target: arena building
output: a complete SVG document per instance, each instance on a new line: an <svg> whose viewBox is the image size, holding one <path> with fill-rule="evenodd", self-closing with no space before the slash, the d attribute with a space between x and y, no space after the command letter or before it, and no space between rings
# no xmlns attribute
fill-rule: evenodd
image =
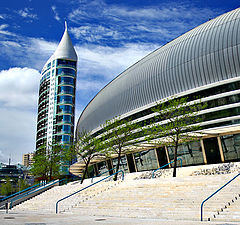
<svg viewBox="0 0 240 225"><path fill-rule="evenodd" d="M185 95L191 102L197 95L207 104L207 108L199 112L204 118L201 128L204 134L197 141L179 146L178 155L183 159L183 166L219 163L240 160L240 45L240 7L209 21L193 29L154 51L127 69L108 84L91 100L82 113L77 124L76 137L83 130L91 131L92 135L96 136L101 133L101 125L115 117L120 115L122 119L130 116L137 121L144 121L154 116L151 109L156 103L172 96L180 97ZM174 153L172 147L160 146L151 146L143 144L137 151L122 156L121 169L130 172L149 170L155 169L173 160ZM115 167L117 160L113 158L104 162L99 159L92 162L96 174L101 173ZM75 174L79 174L83 164L79 161L72 166L70 171Z"/></svg>

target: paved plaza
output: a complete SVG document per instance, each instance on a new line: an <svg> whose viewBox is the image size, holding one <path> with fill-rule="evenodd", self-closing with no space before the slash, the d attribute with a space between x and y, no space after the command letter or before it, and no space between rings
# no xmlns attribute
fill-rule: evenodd
<svg viewBox="0 0 240 225"><path fill-rule="evenodd" d="M235 225L240 224L240 222L202 222L198 221L176 220L150 219L137 218L133 218L123 217L117 217L111 216L113 217L95 216L84 216L76 214L45 214L41 213L35 214L13 213L11 212L7 215L5 211L0 211L0 224L3 225L56 225L60 224L69 225L88 225L97 224L102 225L100 224L123 225L129 225L127 224L136 225L158 225L156 224L165 225L194 225L199 224L206 225L204 224L221 225Z"/></svg>

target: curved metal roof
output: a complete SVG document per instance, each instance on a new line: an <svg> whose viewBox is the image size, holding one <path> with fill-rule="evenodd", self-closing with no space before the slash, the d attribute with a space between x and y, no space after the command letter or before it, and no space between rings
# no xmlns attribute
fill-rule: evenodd
<svg viewBox="0 0 240 225"><path fill-rule="evenodd" d="M240 7L209 21L193 29L153 52L129 68L117 77L101 90L87 106L82 113L78 121L77 130L92 130L96 128L107 120L119 115L127 113L138 108L157 101L166 97L174 95L192 89L220 81L236 77L240 75Z"/></svg>

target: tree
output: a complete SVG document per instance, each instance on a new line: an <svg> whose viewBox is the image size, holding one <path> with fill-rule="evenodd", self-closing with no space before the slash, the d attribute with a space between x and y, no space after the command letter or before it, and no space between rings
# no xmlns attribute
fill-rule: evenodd
<svg viewBox="0 0 240 225"><path fill-rule="evenodd" d="M90 163L93 158L100 155L103 148L102 142L101 138L92 137L91 133L90 132L82 131L78 137L75 146L75 148L72 148L72 151L68 153L69 156L74 155L74 154L80 156L85 165L84 170L84 174L83 172L81 183L83 183L83 181L85 178L88 172L88 167ZM74 151L73 149L75 149L75 153Z"/></svg>
<svg viewBox="0 0 240 225"><path fill-rule="evenodd" d="M25 179L19 178L18 182L18 186L17 191L20 191L25 189L29 187L30 186L26 181Z"/></svg>
<svg viewBox="0 0 240 225"><path fill-rule="evenodd" d="M121 119L120 117L116 117L111 120L107 120L105 124L102 127L104 131L102 138L102 139L104 143L104 151L106 156L109 157L114 154L117 154L117 161L116 172L120 171L119 170L121 157L123 153L127 153L125 149L123 148L130 145L134 145L134 140L138 137L136 132L140 127L138 124L131 121L131 118L125 119ZM114 178L115 182L117 179L117 173ZM127 151L131 151L128 149Z"/></svg>
<svg viewBox="0 0 240 225"><path fill-rule="evenodd" d="M54 144L52 145L42 145L35 153L33 159L34 162L31 169L31 173L36 176L39 177L44 178L42 179L47 180L51 181L54 177L58 177L60 174L60 169L62 161L61 158L62 146L58 144Z"/></svg>
<svg viewBox="0 0 240 225"><path fill-rule="evenodd" d="M152 109L155 114L154 118L151 122L147 129L147 139L149 142L153 142L158 145L166 145L174 147L174 162L173 177L176 177L176 173L178 150L178 146L181 144L186 143L190 141L196 140L199 135L196 131L200 129L201 118L198 114L198 112L206 107L206 104L201 103L200 99L196 100L192 103L188 102L187 97L183 97L179 98L173 97L164 102L158 102L156 106Z"/></svg>
<svg viewBox="0 0 240 225"><path fill-rule="evenodd" d="M13 187L11 183L11 181L9 177L6 177L5 179L5 183L2 183L1 186L0 191L1 195L6 196L12 193L13 191Z"/></svg>
<svg viewBox="0 0 240 225"><path fill-rule="evenodd" d="M75 143L74 143L70 145L64 145L62 149L61 156L63 162L68 163L68 169L70 169L70 167L74 160L76 160L77 156L76 147Z"/></svg>

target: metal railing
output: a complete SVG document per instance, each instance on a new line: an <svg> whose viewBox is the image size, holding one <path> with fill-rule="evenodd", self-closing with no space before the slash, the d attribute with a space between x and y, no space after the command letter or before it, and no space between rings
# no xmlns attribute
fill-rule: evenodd
<svg viewBox="0 0 240 225"><path fill-rule="evenodd" d="M164 165L157 169L152 172L152 178L154 178L154 173L159 170L175 162L173 161L169 163ZM180 167L182 167L182 159L180 158L178 158L177 161L180 160Z"/></svg>
<svg viewBox="0 0 240 225"><path fill-rule="evenodd" d="M203 221L203 207L204 203L214 196L216 194L225 187L229 184L239 176L240 176L240 173L239 173L226 183L217 190L203 201L201 204L201 221Z"/></svg>
<svg viewBox="0 0 240 225"><path fill-rule="evenodd" d="M37 193L37 192L42 193L40 192L44 189L52 186L59 182L59 183L67 178L63 178L65 179L54 181L52 181L38 187L34 188L34 190L31 190L26 192L22 194L17 196L10 200L10 204L9 206L10 210L13 206L13 203L21 199L23 199L27 200L30 195L32 196L33 195Z"/></svg>
<svg viewBox="0 0 240 225"><path fill-rule="evenodd" d="M91 179L91 183L93 183L93 178L99 177L104 174L108 172L112 171L117 168L115 167L109 170L104 172L92 177Z"/></svg>
<svg viewBox="0 0 240 225"><path fill-rule="evenodd" d="M73 193L69 195L64 197L64 198L61 199L56 202L56 215L58 212L58 206L59 202L60 202L80 192L86 189L91 187L92 186L105 180L109 178L110 177L115 176L113 175L120 173L121 171L122 175L122 180L124 180L124 172L121 170L119 170L119 171L102 179L96 182L91 184L84 188L80 189L80 190Z"/></svg>
<svg viewBox="0 0 240 225"><path fill-rule="evenodd" d="M39 186L41 186L41 183L39 183L37 184L32 186L20 191L6 197L0 200L3 201L15 196L27 191L27 190L31 189L36 188Z"/></svg>

